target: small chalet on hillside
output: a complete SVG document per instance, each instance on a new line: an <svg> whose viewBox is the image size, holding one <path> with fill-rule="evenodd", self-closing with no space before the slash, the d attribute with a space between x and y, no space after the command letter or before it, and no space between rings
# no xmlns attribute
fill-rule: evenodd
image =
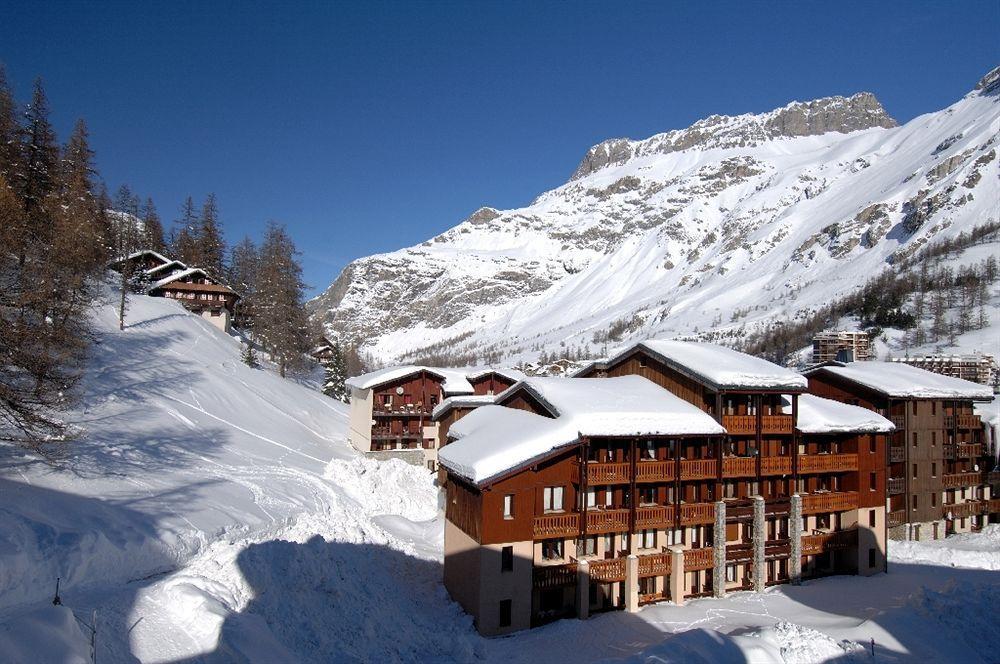
<svg viewBox="0 0 1000 664"><path fill-rule="evenodd" d="M438 424L432 419L434 409L449 398L481 396L487 398L508 388L524 376L515 370L488 368L447 368L407 365L382 369L349 379L345 382L350 391L349 441L357 450L379 456L421 457L422 463L432 470L436 469L439 440Z"/></svg>
<svg viewBox="0 0 1000 664"><path fill-rule="evenodd" d="M240 297L235 291L201 268L187 266L182 262L170 259L154 251L142 250L110 264L112 268L121 271L124 264L128 263L132 273L138 276L148 295L178 300L187 309L193 313L201 316L223 331L229 331L236 301Z"/></svg>

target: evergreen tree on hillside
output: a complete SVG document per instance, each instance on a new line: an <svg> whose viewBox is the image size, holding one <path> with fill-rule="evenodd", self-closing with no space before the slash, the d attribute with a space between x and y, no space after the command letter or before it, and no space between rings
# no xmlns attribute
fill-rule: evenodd
<svg viewBox="0 0 1000 664"><path fill-rule="evenodd" d="M117 258L122 259L141 249L142 237L136 222L139 214L139 200L131 191L128 186L123 184L116 195L115 208L118 213L114 220L115 254ZM120 264L119 323L120 330L124 330L124 322L128 304L128 292L134 288L137 279L140 275L131 261L125 261Z"/></svg>
<svg viewBox="0 0 1000 664"><path fill-rule="evenodd" d="M5 68L0 64L0 174L5 180L8 186L16 184L20 161L20 130L17 119L17 110L15 101L7 80Z"/></svg>
<svg viewBox="0 0 1000 664"><path fill-rule="evenodd" d="M45 227L43 206L46 198L54 189L57 177L59 153L55 132L49 120L50 108L40 79L36 79L31 103L27 107L24 114L24 123L21 128L23 165L19 173L18 189L33 226L32 231L47 239L50 235L51 229Z"/></svg>
<svg viewBox="0 0 1000 664"><path fill-rule="evenodd" d="M260 367L256 352L250 342L243 345L241 353L241 359L248 367L256 369Z"/></svg>
<svg viewBox="0 0 1000 664"><path fill-rule="evenodd" d="M142 207L141 216L143 223L143 236L145 248L162 253L166 251L163 227L152 199L148 197Z"/></svg>
<svg viewBox="0 0 1000 664"><path fill-rule="evenodd" d="M222 279L225 253L225 244L222 235L215 195L210 193L204 202L196 234L199 253L199 261L198 265L217 277Z"/></svg>
<svg viewBox="0 0 1000 664"><path fill-rule="evenodd" d="M51 211L54 228L52 257L50 263L60 278L53 276L53 281L60 285L53 290L72 296L90 297L91 277L100 272L108 259L107 246L108 242L97 197L94 193L94 178L96 171L93 165L94 154L89 145L89 138L85 123L79 119L62 152L55 205L47 206Z"/></svg>
<svg viewBox="0 0 1000 664"><path fill-rule="evenodd" d="M283 226L270 222L260 250L260 263L254 299L254 325L255 337L278 365L280 373L283 377L288 369L297 369L305 366L304 355L309 349L309 322L303 303L305 286L301 279L302 270L296 259L297 252L293 242Z"/></svg>
<svg viewBox="0 0 1000 664"><path fill-rule="evenodd" d="M242 241L232 248L226 276L230 287L237 291L240 296L235 305L234 318L234 326L246 331L252 331L256 285L259 268L259 257L257 247L249 237L245 237Z"/></svg>
<svg viewBox="0 0 1000 664"><path fill-rule="evenodd" d="M323 393L330 397L346 403L349 401L347 388L345 382L348 376L346 363L339 342L334 342L331 348L332 352L331 357L323 359L324 376Z"/></svg>
<svg viewBox="0 0 1000 664"><path fill-rule="evenodd" d="M173 257L189 266L197 266L200 259L196 236L197 225L198 221L193 200L189 195L182 206L181 216L175 223L171 238L171 252Z"/></svg>

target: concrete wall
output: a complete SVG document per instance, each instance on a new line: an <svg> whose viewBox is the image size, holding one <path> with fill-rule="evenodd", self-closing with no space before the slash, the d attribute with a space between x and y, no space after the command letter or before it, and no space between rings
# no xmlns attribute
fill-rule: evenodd
<svg viewBox="0 0 1000 664"><path fill-rule="evenodd" d="M886 510L884 506L860 508L856 513L856 520L858 528L857 573L862 576L867 576L885 571L885 560L887 549L886 534ZM871 549L875 549L875 567L869 566L869 553ZM870 527L870 518L873 512L875 517L875 527Z"/></svg>
<svg viewBox="0 0 1000 664"><path fill-rule="evenodd" d="M230 315L228 310L223 307L219 316L213 316L210 309L204 309L201 313L201 317L210 322L216 327L221 330L228 333L230 329Z"/></svg>
<svg viewBox="0 0 1000 664"><path fill-rule="evenodd" d="M360 451L367 452L371 450L371 435L373 404L373 390L359 390L351 387L348 435L350 444Z"/></svg>

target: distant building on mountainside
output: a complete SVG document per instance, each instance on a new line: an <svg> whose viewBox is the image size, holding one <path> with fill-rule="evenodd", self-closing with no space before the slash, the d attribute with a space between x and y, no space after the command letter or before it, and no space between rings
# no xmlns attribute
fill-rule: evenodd
<svg viewBox="0 0 1000 664"><path fill-rule="evenodd" d="M350 378L346 382L350 396L349 441L359 451L379 457L399 456L412 462L416 461L432 470L437 468L437 450L439 445L438 424L433 418L434 409L449 397L499 394L524 377L522 373L510 369L480 368L446 368L407 365L386 368Z"/></svg>
<svg viewBox="0 0 1000 664"><path fill-rule="evenodd" d="M978 353L965 355L929 355L895 358L889 361L906 364L939 374L953 377L985 385L992 385L998 369L995 359L992 355Z"/></svg>
<svg viewBox="0 0 1000 664"><path fill-rule="evenodd" d="M154 251L142 250L111 263L110 267L120 272L128 264L139 288L145 290L148 295L175 299L191 312L201 316L223 331L229 331L235 304L239 296L235 291L201 268L187 266L182 262L170 259Z"/></svg>
<svg viewBox="0 0 1000 664"><path fill-rule="evenodd" d="M824 362L837 360L856 361L867 361L873 359L870 338L867 332L859 331L838 331L817 334L813 339L812 364L818 364ZM845 352L851 354L845 357Z"/></svg>
<svg viewBox="0 0 1000 664"><path fill-rule="evenodd" d="M327 337L323 336L320 339L310 352L310 356L319 362L330 359L335 356L335 351L334 351L336 344L328 339Z"/></svg>

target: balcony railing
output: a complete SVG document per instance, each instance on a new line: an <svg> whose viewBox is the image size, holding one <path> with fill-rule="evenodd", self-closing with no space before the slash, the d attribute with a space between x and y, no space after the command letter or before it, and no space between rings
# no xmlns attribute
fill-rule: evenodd
<svg viewBox="0 0 1000 664"><path fill-rule="evenodd" d="M944 475L942 479L944 488L955 488L975 486L984 483L987 478L982 472L969 472L967 473L961 473Z"/></svg>
<svg viewBox="0 0 1000 664"><path fill-rule="evenodd" d="M857 454L816 454L814 455L805 455L799 456L798 463L798 468L800 473L855 471L858 467Z"/></svg>
<svg viewBox="0 0 1000 664"><path fill-rule="evenodd" d="M681 460L681 480L714 479L716 476L716 459L702 459L700 460Z"/></svg>
<svg viewBox="0 0 1000 664"><path fill-rule="evenodd" d="M802 499L802 509L804 514L811 514L829 512L836 512L857 509L858 505L858 496L857 492L829 492L804 495Z"/></svg>
<svg viewBox="0 0 1000 664"><path fill-rule="evenodd" d="M791 544L788 538L780 540L770 540L765 543L765 560L771 560L788 557L791 553Z"/></svg>
<svg viewBox="0 0 1000 664"><path fill-rule="evenodd" d="M674 461L655 461L648 460L637 462L636 479L637 482L647 482L670 481L674 479L676 470Z"/></svg>
<svg viewBox="0 0 1000 664"><path fill-rule="evenodd" d="M639 577L660 576L669 575L671 572L671 553L662 553L658 554L639 555Z"/></svg>
<svg viewBox="0 0 1000 664"><path fill-rule="evenodd" d="M889 478L887 481L887 488L889 495L897 495L905 492L905 478Z"/></svg>
<svg viewBox="0 0 1000 664"><path fill-rule="evenodd" d="M945 444L942 451L944 460L954 460L957 455L957 449L955 444Z"/></svg>
<svg viewBox="0 0 1000 664"><path fill-rule="evenodd" d="M901 415L892 415L889 419L898 430L904 428L905 422L905 416Z"/></svg>
<svg viewBox="0 0 1000 664"><path fill-rule="evenodd" d="M792 459L788 456L766 456L761 458L761 473L766 476L771 475L786 475L792 473Z"/></svg>
<svg viewBox="0 0 1000 664"><path fill-rule="evenodd" d="M946 519L949 515L953 518L965 518L984 513L987 509L986 501L968 501L962 503L942 506L942 516Z"/></svg>
<svg viewBox="0 0 1000 664"><path fill-rule="evenodd" d="M748 477L756 475L756 457L727 457L723 459L723 477L731 478L732 477Z"/></svg>
<svg viewBox="0 0 1000 664"><path fill-rule="evenodd" d="M901 445L890 445L890 462L895 463L901 462L905 461L905 446Z"/></svg>
<svg viewBox="0 0 1000 664"><path fill-rule="evenodd" d="M557 514L551 514L535 517L533 524L533 534L535 539L541 539L555 537L561 537L574 536L578 534L580 530L580 515L576 513L561 513Z"/></svg>
<svg viewBox="0 0 1000 664"><path fill-rule="evenodd" d="M956 427L960 429L980 429L982 426L980 416L972 414L960 414L956 416L952 415L946 415L944 424L946 429L951 429Z"/></svg>
<svg viewBox="0 0 1000 664"><path fill-rule="evenodd" d="M664 528L673 528L675 511L673 506L649 506L647 507L639 507L636 511L636 529Z"/></svg>
<svg viewBox="0 0 1000 664"><path fill-rule="evenodd" d="M545 589L562 587L577 584L577 564L572 563L562 565L542 566L534 567L533 572L533 584L534 588Z"/></svg>
<svg viewBox="0 0 1000 664"><path fill-rule="evenodd" d="M904 524L906 520L905 510L898 510L896 511L892 511L887 514L887 524L890 528Z"/></svg>
<svg viewBox="0 0 1000 664"><path fill-rule="evenodd" d="M587 532L593 534L611 532L623 532L629 530L629 510L625 509L615 509L611 510L588 510L587 515Z"/></svg>
<svg viewBox="0 0 1000 664"><path fill-rule="evenodd" d="M751 435L757 432L757 415L723 415L722 420L722 425L731 435ZM761 434L793 434L793 418L789 415L761 415Z"/></svg>
<svg viewBox="0 0 1000 664"><path fill-rule="evenodd" d="M587 479L589 484L617 484L630 482L631 463L625 462L603 463L591 462L586 464L587 472Z"/></svg>
<svg viewBox="0 0 1000 664"><path fill-rule="evenodd" d="M957 458L974 458L982 456L982 452L983 446L980 444L957 444Z"/></svg>
<svg viewBox="0 0 1000 664"><path fill-rule="evenodd" d="M727 563L736 563L749 562L753 556L752 544L748 542L730 545L726 547L725 555Z"/></svg>
<svg viewBox="0 0 1000 664"><path fill-rule="evenodd" d="M689 525L714 523L715 517L715 507L713 503L691 503L681 505L681 525Z"/></svg>
<svg viewBox="0 0 1000 664"><path fill-rule="evenodd" d="M614 559L599 561L592 561L589 565L589 573L591 581L606 582L617 582L625 580L626 568L626 558L614 558Z"/></svg>
<svg viewBox="0 0 1000 664"><path fill-rule="evenodd" d="M684 565L685 571L692 571L712 568L714 565L714 556L712 547L684 550Z"/></svg>
<svg viewBox="0 0 1000 664"><path fill-rule="evenodd" d="M830 551L842 550L857 546L857 529L847 530L824 534L808 535L802 537L802 555L815 555Z"/></svg>

